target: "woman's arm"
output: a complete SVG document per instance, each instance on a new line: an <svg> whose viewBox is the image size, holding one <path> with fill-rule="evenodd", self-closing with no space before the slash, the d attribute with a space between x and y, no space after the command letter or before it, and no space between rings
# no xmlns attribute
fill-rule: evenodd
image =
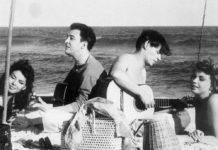
<svg viewBox="0 0 218 150"><path fill-rule="evenodd" d="M208 108L209 113L208 111L208 116L212 117L208 119L211 121L212 125L212 130L213 134L217 139L218 137L218 94L214 94L210 97L208 105L209 109Z"/></svg>
<svg viewBox="0 0 218 150"><path fill-rule="evenodd" d="M0 106L3 106L3 99L0 95Z"/></svg>

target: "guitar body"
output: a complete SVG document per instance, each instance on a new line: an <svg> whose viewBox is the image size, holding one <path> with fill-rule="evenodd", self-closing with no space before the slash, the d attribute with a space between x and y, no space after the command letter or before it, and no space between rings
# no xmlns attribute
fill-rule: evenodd
<svg viewBox="0 0 218 150"><path fill-rule="evenodd" d="M115 106L123 111L129 123L130 123L136 119L147 119L151 118L154 112L154 108L151 108L145 109L144 104L138 100L135 100L135 98L120 89L114 81L111 81L108 86L106 93L106 98L109 100L114 102ZM154 99L153 92L151 88L147 85L141 85L139 89L146 93L148 99Z"/></svg>

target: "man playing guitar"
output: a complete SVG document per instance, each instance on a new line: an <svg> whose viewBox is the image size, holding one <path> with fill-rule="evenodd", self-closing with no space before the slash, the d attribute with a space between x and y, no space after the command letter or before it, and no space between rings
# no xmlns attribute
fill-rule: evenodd
<svg viewBox="0 0 218 150"><path fill-rule="evenodd" d="M116 59L111 68L109 73L116 85L126 93L127 93L132 96L135 100L135 101L140 103L141 107L143 110L154 107L155 102L153 96L148 96L148 92L141 90L141 85L145 85L146 83L146 66L151 66L161 60L161 56L162 54L166 55L170 55L170 50L168 45L164 37L159 32L152 30L143 30L141 34L138 38L136 42L136 48L135 52L121 55ZM152 90L150 93L153 94Z"/></svg>

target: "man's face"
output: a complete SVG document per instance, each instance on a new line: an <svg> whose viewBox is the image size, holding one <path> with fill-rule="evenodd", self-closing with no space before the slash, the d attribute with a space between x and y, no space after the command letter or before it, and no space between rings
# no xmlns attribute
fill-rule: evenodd
<svg viewBox="0 0 218 150"><path fill-rule="evenodd" d="M145 46L145 64L149 66L152 66L156 63L161 60L161 56L160 52L161 46L155 47L151 46L150 43L146 43L148 44Z"/></svg>
<svg viewBox="0 0 218 150"><path fill-rule="evenodd" d="M14 71L10 74L9 79L9 90L8 88L9 93L14 94L21 92L21 91L26 89L26 79L24 75L23 75L21 71L17 70L15 71Z"/></svg>
<svg viewBox="0 0 218 150"><path fill-rule="evenodd" d="M211 82L210 75L207 74L201 71L198 71L194 72L191 78L191 89L194 94L199 95L209 94L211 92L210 88L211 90Z"/></svg>
<svg viewBox="0 0 218 150"><path fill-rule="evenodd" d="M81 50L83 45L83 42L81 41L80 30L76 29L71 30L68 34L67 37L67 39L65 41L65 52L67 55L74 56L78 54L78 52L79 54Z"/></svg>

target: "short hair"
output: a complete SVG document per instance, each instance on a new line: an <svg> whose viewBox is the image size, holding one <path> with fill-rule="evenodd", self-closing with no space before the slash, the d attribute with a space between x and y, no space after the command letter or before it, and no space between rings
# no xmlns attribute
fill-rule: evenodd
<svg viewBox="0 0 218 150"><path fill-rule="evenodd" d="M80 23L73 23L72 25L71 23L70 30L72 30L76 29L80 30L81 41L87 41L88 43L87 49L90 51L94 45L96 41L96 36L92 28L84 24Z"/></svg>
<svg viewBox="0 0 218 150"><path fill-rule="evenodd" d="M167 56L171 55L170 49L169 46L166 41L164 37L159 32L152 30L143 30L139 37L138 38L136 42L136 51L139 51L140 50L142 45L147 41L149 41L151 46L154 47L156 47L161 46L160 53L163 54L167 55Z"/></svg>
<svg viewBox="0 0 218 150"><path fill-rule="evenodd" d="M209 58L208 60L206 59L202 60L197 62L193 70L193 72L198 72L196 71L204 72L206 74L210 76L211 82L212 92L217 93L216 82L216 68L215 64L214 64L212 59Z"/></svg>

